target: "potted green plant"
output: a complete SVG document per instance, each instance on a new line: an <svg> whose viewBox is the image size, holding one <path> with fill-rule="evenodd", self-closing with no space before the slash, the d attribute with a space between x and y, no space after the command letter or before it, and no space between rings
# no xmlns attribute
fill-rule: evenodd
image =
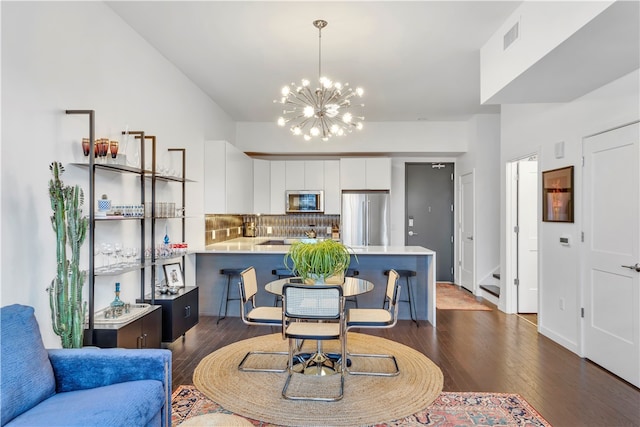
<svg viewBox="0 0 640 427"><path fill-rule="evenodd" d="M51 218L52 227L56 235L56 248L57 270L56 276L48 289L49 294L53 329L56 334L60 336L63 348L79 348L83 346L84 325L86 313L86 302L83 303L82 291L87 272L80 270L80 249L86 237L88 226L88 218L82 215L82 207L84 200L83 190L78 186L67 186L60 180L60 176L65 170L60 162L53 162L50 167L53 177L49 182L49 193L53 214ZM71 260L67 256L67 247L71 248Z"/></svg>
<svg viewBox="0 0 640 427"><path fill-rule="evenodd" d="M301 277L305 283L344 283L344 273L349 266L351 253L345 245L337 241L328 239L315 242L305 242L301 241L293 243L284 257L284 263L285 267Z"/></svg>

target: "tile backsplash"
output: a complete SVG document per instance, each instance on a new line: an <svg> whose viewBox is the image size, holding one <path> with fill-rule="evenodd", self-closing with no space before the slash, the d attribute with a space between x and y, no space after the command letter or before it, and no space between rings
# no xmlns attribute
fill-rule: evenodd
<svg viewBox="0 0 640 427"><path fill-rule="evenodd" d="M335 224L340 225L340 215L306 214L266 215L222 215L212 214L205 216L205 245L217 243L243 236L243 222L253 222L256 226L256 237L263 237L281 238L290 237L305 237L305 232L313 229L319 238L331 237L331 227Z"/></svg>

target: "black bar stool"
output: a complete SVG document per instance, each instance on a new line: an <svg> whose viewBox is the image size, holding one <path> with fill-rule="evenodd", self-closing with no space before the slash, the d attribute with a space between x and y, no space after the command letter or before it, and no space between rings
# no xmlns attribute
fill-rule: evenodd
<svg viewBox="0 0 640 427"><path fill-rule="evenodd" d="M400 278L405 278L407 286L407 291L408 299L400 300L398 302L405 302L409 303L410 313L411 320L416 323L417 327L419 327L419 324L417 320L417 315L415 305L415 301L411 284L410 278L417 276L416 271L408 270L396 269L395 271L397 272ZM388 276L389 270L385 270L384 275Z"/></svg>
<svg viewBox="0 0 640 427"><path fill-rule="evenodd" d="M286 268L277 268L272 270L272 275L277 276L279 280L280 279L294 277L296 277L296 274L290 270ZM280 295L276 295L274 299L274 307L281 305L281 297Z"/></svg>
<svg viewBox="0 0 640 427"><path fill-rule="evenodd" d="M218 324L220 320L224 319L226 317L228 306L229 301L240 300L240 296L236 297L230 297L231 289L232 278L236 276L240 279L240 273L246 269L244 268L227 268L220 270L220 275L227 275L227 285L223 293L221 300L218 316L216 324ZM222 314L224 306L224 316ZM234 286L235 290L239 287Z"/></svg>
<svg viewBox="0 0 640 427"><path fill-rule="evenodd" d="M357 296L353 295L355 296L345 297L345 305L350 302L354 304L357 309L358 307L358 303ZM355 277L359 276L359 271L354 269L347 269L345 273L345 277Z"/></svg>

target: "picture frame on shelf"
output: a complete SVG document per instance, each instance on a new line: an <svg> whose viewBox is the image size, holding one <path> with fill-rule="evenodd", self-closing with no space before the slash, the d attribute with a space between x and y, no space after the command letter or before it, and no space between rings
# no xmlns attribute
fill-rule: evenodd
<svg viewBox="0 0 640 427"><path fill-rule="evenodd" d="M574 223L574 190L573 186L574 178L574 166L565 167L542 172L542 195L543 199L542 220L545 222L559 222Z"/></svg>
<svg viewBox="0 0 640 427"><path fill-rule="evenodd" d="M166 285L170 287L175 287L184 288L185 286L181 263L178 262L174 263L163 264L163 268L164 272L166 281Z"/></svg>

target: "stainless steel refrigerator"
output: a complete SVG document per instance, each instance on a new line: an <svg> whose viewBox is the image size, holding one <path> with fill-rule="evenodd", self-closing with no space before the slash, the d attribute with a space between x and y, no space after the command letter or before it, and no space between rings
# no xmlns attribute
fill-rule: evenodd
<svg viewBox="0 0 640 427"><path fill-rule="evenodd" d="M341 232L342 242L348 246L388 246L390 242L390 197L388 191L343 191L342 195L341 224Z"/></svg>

